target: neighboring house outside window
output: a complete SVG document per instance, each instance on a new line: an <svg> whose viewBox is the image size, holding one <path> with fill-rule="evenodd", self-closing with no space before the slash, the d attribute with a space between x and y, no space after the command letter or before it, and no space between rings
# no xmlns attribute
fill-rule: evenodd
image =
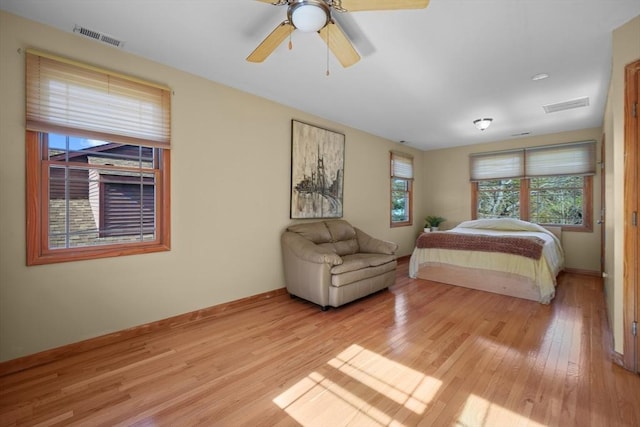
<svg viewBox="0 0 640 427"><path fill-rule="evenodd" d="M63 59L28 50L27 59L27 264L32 265L170 250L169 164L169 125L170 107L169 90Z"/></svg>
<svg viewBox="0 0 640 427"><path fill-rule="evenodd" d="M391 163L391 226L394 227L412 225L413 195L413 157L409 154L393 151L390 153Z"/></svg>
<svg viewBox="0 0 640 427"><path fill-rule="evenodd" d="M593 195L592 184L595 171L595 141L581 142L477 154L471 155L472 215L473 219L482 218L512 217L544 225L560 225L564 230L575 231L590 231L594 228L592 223Z"/></svg>
<svg viewBox="0 0 640 427"><path fill-rule="evenodd" d="M155 236L155 179L154 157L159 156L158 149L133 145L117 144L53 134L47 134L46 141L42 141L43 149L45 143L49 156L45 161L49 166L49 200L48 213L49 249L58 249L153 240Z"/></svg>
<svg viewBox="0 0 640 427"><path fill-rule="evenodd" d="M100 220L99 227L102 237L120 236L123 240L125 236L138 240L154 239L155 233L155 186L152 179L123 177L116 175L103 175L99 185L100 203L99 216ZM125 181L119 182L119 178L125 178Z"/></svg>

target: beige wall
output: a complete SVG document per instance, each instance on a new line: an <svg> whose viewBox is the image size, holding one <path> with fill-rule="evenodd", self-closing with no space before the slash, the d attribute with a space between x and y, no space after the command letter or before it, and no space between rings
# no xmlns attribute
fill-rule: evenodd
<svg viewBox="0 0 640 427"><path fill-rule="evenodd" d="M279 235L289 222L290 150L290 119L297 119L346 134L344 218L375 236L400 243L400 255L410 254L421 221L411 228L389 228L389 150L396 149L414 154L417 173L416 204L422 206L422 153L397 144L159 64L0 11L0 223L0 360L7 360L92 337L283 287ZM173 122L172 161L172 248L170 252L32 267L25 267L24 55L18 51L29 46L168 85L175 91L172 103Z"/></svg>
<svg viewBox="0 0 640 427"><path fill-rule="evenodd" d="M615 352L623 354L623 249L624 239L623 235L624 217L624 115L625 65L640 59L640 15L613 32L613 49L612 74L604 120L605 145L606 195L605 203L606 207L605 270L607 276L604 280L609 321L613 332Z"/></svg>
<svg viewBox="0 0 640 427"><path fill-rule="evenodd" d="M471 217L471 187L469 181L469 154L490 151L589 140L601 141L601 128L591 129L524 138L424 152L424 188L426 193L424 209L427 213L442 216L448 219L443 228L450 228ZM565 263L567 268L600 272L600 237L598 225L594 225L594 232L563 232L563 244L565 251ZM600 207L600 184L599 175L594 178L594 222L597 217Z"/></svg>

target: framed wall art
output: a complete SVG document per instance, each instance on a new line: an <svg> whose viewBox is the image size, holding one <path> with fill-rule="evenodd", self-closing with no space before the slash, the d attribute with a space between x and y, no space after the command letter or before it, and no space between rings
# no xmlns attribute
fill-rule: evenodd
<svg viewBox="0 0 640 427"><path fill-rule="evenodd" d="M345 142L345 135L297 121L292 119L291 195L290 218L295 219L326 218L341 218L343 214L344 158Z"/></svg>

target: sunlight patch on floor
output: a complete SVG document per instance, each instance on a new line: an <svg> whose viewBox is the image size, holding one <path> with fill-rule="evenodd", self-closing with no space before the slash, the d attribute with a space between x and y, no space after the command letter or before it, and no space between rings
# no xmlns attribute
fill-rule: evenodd
<svg viewBox="0 0 640 427"><path fill-rule="evenodd" d="M467 399L461 414L456 423L456 427L472 427L517 426L540 427L545 427L545 425L535 422L526 417L506 409L498 405L472 394Z"/></svg>
<svg viewBox="0 0 640 427"><path fill-rule="evenodd" d="M382 356L358 345L353 345L328 362L327 374L313 372L272 400L302 425L343 425L354 419L367 419L371 425L403 425L393 418L396 413L407 410L418 415L424 413L429 403L436 394L442 383L438 380Z"/></svg>

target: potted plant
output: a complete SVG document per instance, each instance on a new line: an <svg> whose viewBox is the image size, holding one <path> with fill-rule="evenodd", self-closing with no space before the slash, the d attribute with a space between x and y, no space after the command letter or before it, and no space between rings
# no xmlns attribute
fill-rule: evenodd
<svg viewBox="0 0 640 427"><path fill-rule="evenodd" d="M425 228L430 227L432 232L433 231L437 231L439 229L439 225L446 221L446 218L441 217L437 216L427 216L425 219Z"/></svg>

